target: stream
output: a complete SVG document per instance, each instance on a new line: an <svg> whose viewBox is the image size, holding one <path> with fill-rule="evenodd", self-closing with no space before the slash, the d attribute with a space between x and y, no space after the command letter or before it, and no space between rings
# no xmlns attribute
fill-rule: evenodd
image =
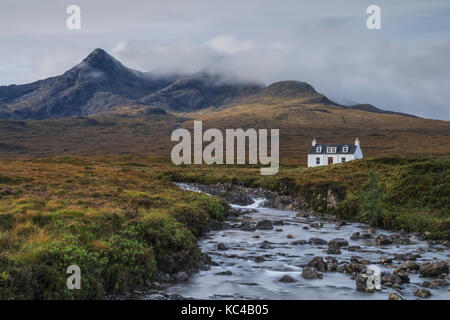
<svg viewBox="0 0 450 320"><path fill-rule="evenodd" d="M337 265L353 261L374 264L380 268L382 272L393 273L395 267L406 261L395 257L402 254L413 254L416 263L443 261L450 259L448 246L433 244L409 235L410 244L376 245L375 240L379 234L392 235L394 232L376 228L369 239L350 239L355 232L366 234L370 226L360 223L346 223L340 226L334 221L327 220L318 216L298 216L297 212L262 207L264 199L254 197L254 203L247 206L231 205L235 209L240 209L253 212L229 218L223 229L209 232L199 240L199 246L203 252L208 254L215 263L208 269L194 274L185 282L172 284L164 290L167 294L199 299L364 299L387 299L390 293L396 292L405 299L423 299L413 295L417 289L427 289L432 293L428 299L450 299L448 283L430 289L421 285L425 281L430 281L440 277L422 278L416 270L408 274L410 281L397 286L383 286L372 294L356 290L355 278L352 274L334 271L322 271L322 279L307 279L301 276L303 267L315 257L334 257L337 261ZM340 248L341 254L329 254L327 244L317 245L308 243L310 238L319 238L328 242L336 238L342 238L348 241L348 245ZM266 230L245 231L237 227L244 221L255 223L264 220L271 220L274 229ZM185 190L201 192L194 186L181 183L177 185ZM383 257L394 258L392 263L379 263ZM286 275L292 276L291 282L283 282L279 280ZM297 241L306 239L306 243Z"/></svg>

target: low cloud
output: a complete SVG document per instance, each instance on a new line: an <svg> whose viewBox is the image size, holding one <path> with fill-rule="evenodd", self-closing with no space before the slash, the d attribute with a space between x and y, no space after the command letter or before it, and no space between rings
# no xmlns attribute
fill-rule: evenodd
<svg viewBox="0 0 450 320"><path fill-rule="evenodd" d="M95 48L102 47L130 68L157 73L193 73L204 69L224 74L230 79L262 82L266 84L282 80L299 80L309 82L320 92L341 103L370 103L383 108L433 118L450 119L450 84L448 80L450 75L450 35L450 4L446 1L410 1L406 4L381 0L382 30L368 30L365 25L366 9L370 1L352 0L341 2L326 0L319 6L309 1L287 0L280 2L259 0L239 1L181 1L161 2L135 1L131 7L127 2L80 1L83 16L86 20L81 31L77 33L55 28L64 17L58 16L50 1L39 1L39 28L32 27L30 17L20 18L23 13L19 0L11 3L10 10L17 10L0 19L5 26L0 33L2 48L0 55L0 84L18 83L61 73L78 63ZM107 14L102 9L105 4L109 7Z"/></svg>

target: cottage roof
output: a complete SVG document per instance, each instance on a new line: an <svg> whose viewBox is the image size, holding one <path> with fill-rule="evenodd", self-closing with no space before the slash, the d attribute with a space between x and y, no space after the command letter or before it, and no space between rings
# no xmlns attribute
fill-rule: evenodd
<svg viewBox="0 0 450 320"><path fill-rule="evenodd" d="M328 153L331 154L354 154L356 150L357 146L352 144L315 144L317 145L311 147L308 153L309 154L328 154L327 151L327 147L336 147L336 152L334 153ZM349 147L348 148L348 152L343 152L343 147L345 146ZM317 147L318 147L321 146L321 151L317 153Z"/></svg>

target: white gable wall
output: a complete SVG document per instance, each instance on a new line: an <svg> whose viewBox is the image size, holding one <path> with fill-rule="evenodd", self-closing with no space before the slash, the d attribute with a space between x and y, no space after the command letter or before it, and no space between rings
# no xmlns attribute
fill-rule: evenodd
<svg viewBox="0 0 450 320"><path fill-rule="evenodd" d="M359 145L358 145L355 151L355 155L354 153L355 157L353 158L358 159L362 159L363 157L362 151Z"/></svg>

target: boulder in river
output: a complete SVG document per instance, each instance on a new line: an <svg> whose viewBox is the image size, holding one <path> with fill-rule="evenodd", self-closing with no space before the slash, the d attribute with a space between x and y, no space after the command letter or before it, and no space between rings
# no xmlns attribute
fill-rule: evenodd
<svg viewBox="0 0 450 320"><path fill-rule="evenodd" d="M311 267L317 269L315 270L324 271L327 269L327 264L325 263L321 257L315 257L308 263L307 267Z"/></svg>
<svg viewBox="0 0 450 320"><path fill-rule="evenodd" d="M400 285L402 282L402 280L398 275L394 274L387 273L383 273L381 276L381 284L391 283L392 284L396 284Z"/></svg>
<svg viewBox="0 0 450 320"><path fill-rule="evenodd" d="M283 277L278 280L281 282L287 282L292 283L290 282L295 282L295 279L288 275L284 275Z"/></svg>
<svg viewBox="0 0 450 320"><path fill-rule="evenodd" d="M223 250L227 250L229 249L224 243L220 243L217 245L217 249L220 250L225 251Z"/></svg>
<svg viewBox="0 0 450 320"><path fill-rule="evenodd" d="M230 271L225 271L216 273L214 274L219 275L225 276L232 275L232 272Z"/></svg>
<svg viewBox="0 0 450 320"><path fill-rule="evenodd" d="M407 271L403 270L405 269L396 268L393 273L401 278L402 282L405 283L409 283L410 279Z"/></svg>
<svg viewBox="0 0 450 320"><path fill-rule="evenodd" d="M256 226L253 224L247 221L243 222L242 222L240 226L240 229L244 231L248 231L252 232L256 230Z"/></svg>
<svg viewBox="0 0 450 320"><path fill-rule="evenodd" d="M263 221L259 221L256 225L256 229L265 230L272 230L273 228L272 222L269 220L261 220Z"/></svg>
<svg viewBox="0 0 450 320"><path fill-rule="evenodd" d="M336 255L341 254L341 250L339 248L335 247L329 247L326 252L328 254L334 254Z"/></svg>
<svg viewBox="0 0 450 320"><path fill-rule="evenodd" d="M361 249L361 247L356 245L351 245L353 246L349 246L348 245L347 250L353 252L362 250Z"/></svg>
<svg viewBox="0 0 450 320"><path fill-rule="evenodd" d="M168 300L168 298L163 295L159 294L152 294L148 297L150 301L151 300Z"/></svg>
<svg viewBox="0 0 450 320"><path fill-rule="evenodd" d="M390 301L391 300L403 300L402 296L396 292L391 292L393 293L390 293L388 297Z"/></svg>
<svg viewBox="0 0 450 320"><path fill-rule="evenodd" d="M398 266L398 268L405 270L409 272L412 270L418 270L419 268L419 264L414 261L410 260L407 260L407 261Z"/></svg>
<svg viewBox="0 0 450 320"><path fill-rule="evenodd" d="M429 263L425 263L420 265L419 270L420 274L424 277L431 277L438 276L444 273L448 273L449 271L449 267L446 261L438 261L440 262Z"/></svg>
<svg viewBox="0 0 450 320"><path fill-rule="evenodd" d="M309 279L322 279L323 276L322 275L319 271L312 267L307 267L303 268L301 276L304 278Z"/></svg>
<svg viewBox="0 0 450 320"><path fill-rule="evenodd" d="M326 262L326 270L329 271L337 271L338 263L337 259L331 256L328 256L325 258Z"/></svg>
<svg viewBox="0 0 450 320"><path fill-rule="evenodd" d="M328 242L320 238L314 238L314 237L309 239L309 244L318 245L327 245L328 243Z"/></svg>
<svg viewBox="0 0 450 320"><path fill-rule="evenodd" d="M322 222L314 222L309 225L311 228L315 228L318 229L322 228L323 224Z"/></svg>
<svg viewBox="0 0 450 320"><path fill-rule="evenodd" d="M273 221L273 225L276 226L284 225L284 221L282 220L275 220L277 221Z"/></svg>
<svg viewBox="0 0 450 320"><path fill-rule="evenodd" d="M374 288L370 288L368 287L368 283L369 275L365 273L359 273L356 277L356 289L359 291L367 292L368 293L372 293L374 292Z"/></svg>
<svg viewBox="0 0 450 320"><path fill-rule="evenodd" d="M289 244L294 245L304 245L308 243L306 240L295 240L297 241L293 241Z"/></svg>
<svg viewBox="0 0 450 320"><path fill-rule="evenodd" d="M347 247L348 245L348 241L343 238L334 238L336 239L332 239L328 244L329 247L332 248L336 248Z"/></svg>
<svg viewBox="0 0 450 320"><path fill-rule="evenodd" d="M431 292L429 290L425 289L419 289L414 292L414 295L422 298L427 298L431 296Z"/></svg>
<svg viewBox="0 0 450 320"><path fill-rule="evenodd" d="M177 282L184 282L188 280L188 275L184 272L177 272L177 273L173 275L174 280Z"/></svg>
<svg viewBox="0 0 450 320"><path fill-rule="evenodd" d="M296 217L302 217L306 218L309 217L309 213L305 212L298 212L296 215Z"/></svg>
<svg viewBox="0 0 450 320"><path fill-rule="evenodd" d="M376 244L381 246L382 245L389 245L393 243L393 240L389 236L382 234L380 234L376 239Z"/></svg>

